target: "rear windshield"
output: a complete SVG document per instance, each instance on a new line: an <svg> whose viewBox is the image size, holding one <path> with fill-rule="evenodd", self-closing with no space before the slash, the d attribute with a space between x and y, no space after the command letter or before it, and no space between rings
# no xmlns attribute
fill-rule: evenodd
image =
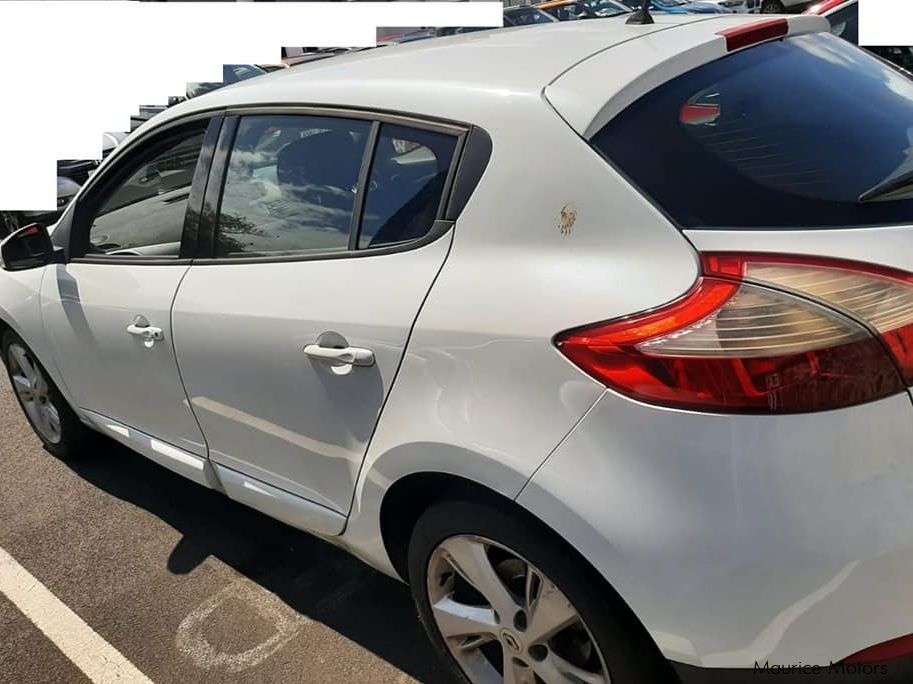
<svg viewBox="0 0 913 684"><path fill-rule="evenodd" d="M913 223L913 179L903 184L905 174L913 173L913 80L869 54L830 34L811 34L757 46L699 67L655 89L631 105L593 136L592 144L682 228L800 229ZM860 203L859 197L881 183L900 180L903 188Z"/></svg>

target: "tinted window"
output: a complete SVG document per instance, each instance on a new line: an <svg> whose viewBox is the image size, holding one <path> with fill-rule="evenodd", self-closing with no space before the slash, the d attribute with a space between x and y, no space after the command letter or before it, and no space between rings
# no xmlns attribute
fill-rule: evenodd
<svg viewBox="0 0 913 684"><path fill-rule="evenodd" d="M278 256L347 250L359 175L371 122L366 121L304 116L254 116L241 119L229 161L218 222L216 254L222 257L251 256Z"/></svg>
<svg viewBox="0 0 913 684"><path fill-rule="evenodd" d="M682 227L759 228L799 228L908 223L913 222L913 192L860 204L859 196L875 186L913 170L913 81L863 51L829 34L815 34L764 44L704 65L663 85L636 101L595 135L592 142Z"/></svg>
<svg viewBox="0 0 913 684"><path fill-rule="evenodd" d="M89 254L98 255L179 257L184 221L194 173L202 145L203 132L196 132L165 144L164 148L139 163L138 167L104 199L91 224L89 235Z"/></svg>
<svg viewBox="0 0 913 684"><path fill-rule="evenodd" d="M575 4L552 7L547 10L551 13L560 21L569 21L578 19L578 15L585 9Z"/></svg>
<svg viewBox="0 0 913 684"><path fill-rule="evenodd" d="M854 4L831 14L828 18L834 34L854 44L858 44L858 5Z"/></svg>
<svg viewBox="0 0 913 684"><path fill-rule="evenodd" d="M373 161L359 240L360 249L392 244L419 238L427 234L436 220L446 180L454 154L456 138L451 135L385 124L381 128Z"/></svg>
<svg viewBox="0 0 913 684"><path fill-rule="evenodd" d="M592 13L598 16L603 17L615 16L627 13L631 10L626 5L619 1L613 0L586 0L584 3L585 7Z"/></svg>
<svg viewBox="0 0 913 684"><path fill-rule="evenodd" d="M512 10L505 11L504 16L505 23L509 23L512 25L529 25L541 23L553 23L553 19L545 12L537 10L533 8L528 8L524 9Z"/></svg>

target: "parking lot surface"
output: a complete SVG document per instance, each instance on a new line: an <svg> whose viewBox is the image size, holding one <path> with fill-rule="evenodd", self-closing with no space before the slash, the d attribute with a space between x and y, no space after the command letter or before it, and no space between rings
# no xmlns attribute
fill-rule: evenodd
<svg viewBox="0 0 913 684"><path fill-rule="evenodd" d="M105 440L78 462L64 464L46 453L31 432L4 378L0 379L0 548L114 649L147 678L158 684L166 682L442 682L437 664L417 620L407 588L365 566L338 549L176 476L113 442ZM15 604L0 592L0 679L6 683L83 683L91 681Z"/></svg>

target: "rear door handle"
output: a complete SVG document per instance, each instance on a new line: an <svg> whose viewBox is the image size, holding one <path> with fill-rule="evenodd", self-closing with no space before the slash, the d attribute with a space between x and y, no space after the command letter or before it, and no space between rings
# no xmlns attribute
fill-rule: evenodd
<svg viewBox="0 0 913 684"><path fill-rule="evenodd" d="M304 353L312 359L364 367L371 366L375 364L375 358L373 352L367 349L351 347L338 348L326 347L315 344L311 344L304 347Z"/></svg>
<svg viewBox="0 0 913 684"><path fill-rule="evenodd" d="M145 346L152 347L155 342L164 340L163 329L150 325L144 317L138 316L133 323L127 326L126 332L134 336L141 337L144 341Z"/></svg>

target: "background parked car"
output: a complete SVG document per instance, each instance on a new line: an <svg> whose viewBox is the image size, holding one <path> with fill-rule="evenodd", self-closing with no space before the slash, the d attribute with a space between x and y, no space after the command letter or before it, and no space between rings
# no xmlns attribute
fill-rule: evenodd
<svg viewBox="0 0 913 684"><path fill-rule="evenodd" d="M807 8L815 0L753 0L750 7L751 10L756 10L762 13L791 13L800 12Z"/></svg>
<svg viewBox="0 0 913 684"><path fill-rule="evenodd" d="M264 69L252 64L227 64L223 66L223 80L220 82L210 82L188 83L186 91L186 98L190 99L228 85L259 76L263 75L267 73Z"/></svg>
<svg viewBox="0 0 913 684"><path fill-rule="evenodd" d="M103 134L102 159L104 159L129 135L125 132L107 132Z"/></svg>
<svg viewBox="0 0 913 684"><path fill-rule="evenodd" d="M503 15L505 27L510 26L522 26L554 22L559 20L556 17L535 7L526 6L520 7L505 8Z"/></svg>
<svg viewBox="0 0 913 684"><path fill-rule="evenodd" d="M731 13L733 11L713 2L682 0L651 0L651 11L659 13L674 14L687 14L691 13L710 14L714 14ZM642 0L622 0L626 6L633 10L640 9L643 4Z"/></svg>
<svg viewBox="0 0 913 684"><path fill-rule="evenodd" d="M57 194L56 209L49 211L0 211L0 240L22 226L32 223L36 223L46 226L54 224L80 188L80 184L65 176L57 176Z"/></svg>
<svg viewBox="0 0 913 684"><path fill-rule="evenodd" d="M750 8L750 0L703 0L702 1L717 5L729 11L737 13L747 13Z"/></svg>
<svg viewBox="0 0 913 684"><path fill-rule="evenodd" d="M826 0L809 8L805 14L812 14L826 17L831 25L833 33L858 46L859 38L858 0ZM913 71L913 47L903 47L865 46L867 50L909 71Z"/></svg>
<svg viewBox="0 0 913 684"><path fill-rule="evenodd" d="M547 13L561 21L575 20L585 18L610 17L632 12L629 6L618 0L551 0L534 6L535 8Z"/></svg>

